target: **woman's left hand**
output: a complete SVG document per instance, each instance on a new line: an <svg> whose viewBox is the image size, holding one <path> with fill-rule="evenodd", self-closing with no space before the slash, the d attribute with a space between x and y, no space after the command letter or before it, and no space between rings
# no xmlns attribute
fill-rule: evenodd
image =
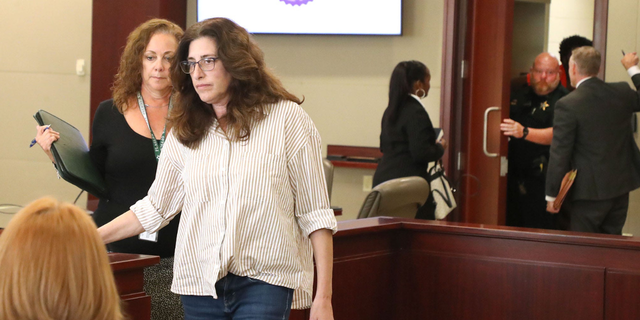
<svg viewBox="0 0 640 320"><path fill-rule="evenodd" d="M444 137L442 138L436 142L440 144L441 144L442 148L446 150L448 145L446 140L444 138Z"/></svg>
<svg viewBox="0 0 640 320"><path fill-rule="evenodd" d="M316 297L313 302L310 313L310 320L334 320L332 307L330 299L320 297Z"/></svg>

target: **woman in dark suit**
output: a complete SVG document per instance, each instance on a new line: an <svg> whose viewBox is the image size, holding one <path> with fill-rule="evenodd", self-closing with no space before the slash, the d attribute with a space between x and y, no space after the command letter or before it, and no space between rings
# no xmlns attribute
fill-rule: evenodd
<svg viewBox="0 0 640 320"><path fill-rule="evenodd" d="M390 82L388 105L383 115L380 139L380 146L383 156L379 163L373 179L373 186L392 179L411 176L419 176L427 179L427 169L429 162L435 161L441 158L446 147L446 141L442 139L436 142L436 137L433 125L420 99L426 98L430 88L430 71L421 61L401 61L393 71ZM425 203L418 211L416 218L423 219L434 219L434 209L433 198L431 194Z"/></svg>

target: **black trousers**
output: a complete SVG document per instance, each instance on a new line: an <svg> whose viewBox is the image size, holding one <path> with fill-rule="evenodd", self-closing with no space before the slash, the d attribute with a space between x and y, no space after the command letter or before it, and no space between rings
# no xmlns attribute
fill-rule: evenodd
<svg viewBox="0 0 640 320"><path fill-rule="evenodd" d="M435 205L434 198L431 192L430 192L428 198L424 204L424 205L419 208L416 215L415 219L431 220L435 220L435 210L436 206Z"/></svg>
<svg viewBox="0 0 640 320"><path fill-rule="evenodd" d="M625 223L627 215L629 202L629 194L628 193L612 199L602 200L578 200L570 201L567 207L570 214L569 230L574 231L597 233L614 234L621 235L623 227Z"/></svg>
<svg viewBox="0 0 640 320"><path fill-rule="evenodd" d="M507 194L507 207L506 224L510 226L531 228L552 229L556 230L560 229L559 224L559 216L550 213L546 211L545 186L545 181L543 177L518 177L513 175L508 177Z"/></svg>

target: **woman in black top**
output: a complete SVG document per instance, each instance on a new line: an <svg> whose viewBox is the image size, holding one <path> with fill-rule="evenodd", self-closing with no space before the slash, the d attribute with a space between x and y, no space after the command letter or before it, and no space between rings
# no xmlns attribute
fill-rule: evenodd
<svg viewBox="0 0 640 320"><path fill-rule="evenodd" d="M113 88L113 99L102 102L96 111L92 127L93 138L90 149L90 156L97 169L102 173L108 189L108 198L100 200L93 217L97 226L102 226L125 211L138 200L144 197L155 178L157 163L164 140L169 130L166 126L173 89L170 78L170 64L184 31L172 22L161 19L152 19L137 27L128 37ZM178 296L170 292L173 261L179 218L171 221L161 232L141 237L133 237L109 244L108 249L114 252L156 255L161 257L160 264L145 269L145 290L152 298L152 319L182 319L183 313ZM46 131L43 125L37 128L36 140L54 163L50 150L51 144L60 137L53 127Z"/></svg>
<svg viewBox="0 0 640 320"><path fill-rule="evenodd" d="M373 179L373 186L392 179L411 176L418 176L428 179L427 170L428 164L441 158L447 143L442 139L437 143L433 125L425 109L420 100L426 97L430 88L430 72L424 64L418 61L403 61L396 66L391 77L389 91L389 101L382 120L382 128L380 138L380 146L383 156L379 163ZM434 209L433 199L431 194L425 203L418 211L416 218L427 219L434 219Z"/></svg>

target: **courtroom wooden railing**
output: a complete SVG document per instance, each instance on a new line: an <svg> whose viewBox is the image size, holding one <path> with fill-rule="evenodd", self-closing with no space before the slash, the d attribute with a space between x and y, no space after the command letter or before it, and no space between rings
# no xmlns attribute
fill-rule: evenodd
<svg viewBox="0 0 640 320"><path fill-rule="evenodd" d="M151 316L151 298L145 293L143 288L144 282L144 268L157 264L161 260L158 256L118 253L109 253L110 263L121 299L122 299L124 308L130 320L149 320Z"/></svg>
<svg viewBox="0 0 640 320"><path fill-rule="evenodd" d="M339 230L334 237L334 261L333 306L336 319L388 320L393 319L472 319L477 320L488 319L640 319L640 239L618 236L480 225L379 217L375 218L339 222ZM294 311L291 319L308 319L308 312Z"/></svg>
<svg viewBox="0 0 640 320"><path fill-rule="evenodd" d="M388 320L393 319L475 319L548 319L613 320L640 319L640 239L631 237L467 224L382 217L338 222L339 230L334 237L333 307L336 319ZM110 254L111 263L120 292L133 319L148 319L150 298L142 291L142 269L158 262L159 257L123 254ZM296 310L291 312L291 320L308 319L309 310Z"/></svg>

